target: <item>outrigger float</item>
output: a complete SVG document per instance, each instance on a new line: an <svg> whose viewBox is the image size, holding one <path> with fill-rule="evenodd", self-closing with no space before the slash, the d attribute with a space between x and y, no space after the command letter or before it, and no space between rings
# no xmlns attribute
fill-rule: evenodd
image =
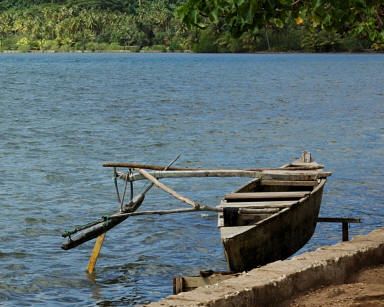
<svg viewBox="0 0 384 307"><path fill-rule="evenodd" d="M324 171L324 167L313 160L309 152L304 152L301 158L278 168L250 169L241 170L237 169L202 169L180 168L172 166L178 157L166 166L162 166L131 163L108 162L102 165L113 169L114 179L120 209L115 213L62 234L68 240L61 245L65 251L97 237L95 246L88 267L88 272L93 272L104 238L105 233L128 218L134 216L155 214L159 215L206 211L217 212L221 237L230 273L247 271L270 262L287 258L304 246L314 233L319 214L324 186L331 173ZM218 206L210 206L190 199L180 194L159 180L163 178L189 178L192 177L248 177L253 179L233 193L226 194ZM146 193L154 186L162 190L191 207L169 210L147 211L138 211L144 200ZM138 180L146 180L150 183L142 192L134 196L133 189L133 183ZM119 178L125 182L124 192L120 194L117 181ZM126 202L124 198L128 189L131 194L130 200ZM123 167L127 172L120 171Z"/></svg>

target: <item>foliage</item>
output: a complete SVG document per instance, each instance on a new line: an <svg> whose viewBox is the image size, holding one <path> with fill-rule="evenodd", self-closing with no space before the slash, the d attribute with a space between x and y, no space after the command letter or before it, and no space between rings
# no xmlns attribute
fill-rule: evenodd
<svg viewBox="0 0 384 307"><path fill-rule="evenodd" d="M43 51L50 50L64 51L83 50L123 50L136 52L141 50L164 51L194 50L196 52L230 52L281 51L302 50L319 52L340 51L360 51L368 49L378 51L384 51L384 5L383 0L202 0L0 0L0 50L18 50L22 51L37 50Z"/></svg>
<svg viewBox="0 0 384 307"><path fill-rule="evenodd" d="M101 1L97 0L93 1L88 0L76 1L72 0L63 2L70 2L77 5L62 5L54 4L34 5L32 4L45 1L25 1L19 0L15 8L0 12L0 49L16 49L24 51L33 50L48 50L52 48L59 51L82 50L113 50L117 49L134 50L138 48L155 46L155 50L160 48L156 45L162 45L161 50L166 50L177 37L181 42L188 34L183 26L173 15L173 8L169 1L162 0L137 2L134 14L115 9L120 5L126 5L134 2L117 0ZM2 1L1 5L5 5L7 1Z"/></svg>
<svg viewBox="0 0 384 307"><path fill-rule="evenodd" d="M382 0L298 0L294 1L290 0L217 0L213 1L197 0L188 0L178 8L177 13L181 20L188 25L203 28L214 25L220 29L222 33L228 32L235 38L240 37L245 33L259 33L261 29L277 31L281 29L291 29L303 27L306 37L303 42L303 47L318 51L336 50L341 40L345 38L355 38L369 41L372 48L384 50L384 4Z"/></svg>

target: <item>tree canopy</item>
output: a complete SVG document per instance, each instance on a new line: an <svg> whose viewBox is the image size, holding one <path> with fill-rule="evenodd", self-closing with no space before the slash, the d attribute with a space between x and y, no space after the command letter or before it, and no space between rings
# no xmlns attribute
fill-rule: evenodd
<svg viewBox="0 0 384 307"><path fill-rule="evenodd" d="M186 29L174 15L174 7L178 1L156 0L139 0L135 1L119 0L68 0L64 1L54 0L35 0L31 1L23 0L9 1L11 0L0 1L0 50L18 50L22 51L39 50L71 51L76 50L125 50L136 51L147 48L157 51L190 49L186 45L189 38Z"/></svg>
<svg viewBox="0 0 384 307"><path fill-rule="evenodd" d="M260 29L271 28L277 30L287 28L304 27L307 34L311 34L309 39L315 40L322 35L327 35L336 39L346 37L367 40L373 49L384 49L384 2L380 0L217 0L213 1L199 0L187 0L178 10L178 14L185 24L201 28L214 27L219 31L229 31L233 37L239 37L245 33L258 33Z"/></svg>
<svg viewBox="0 0 384 307"><path fill-rule="evenodd" d="M362 51L367 50L384 51L384 0L0 0L0 50L52 50L61 51L84 50L141 50L147 48L160 51L191 50L198 52L234 52L275 51Z"/></svg>

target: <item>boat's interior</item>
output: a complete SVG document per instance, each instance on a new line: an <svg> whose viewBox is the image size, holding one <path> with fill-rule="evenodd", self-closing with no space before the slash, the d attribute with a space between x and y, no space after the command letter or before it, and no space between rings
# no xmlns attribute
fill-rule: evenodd
<svg viewBox="0 0 384 307"><path fill-rule="evenodd" d="M219 217L219 227L225 226L227 227L252 225L297 203L301 198L305 197L319 184L320 180L298 180L294 181L290 180L257 179L233 193L227 194L218 206L223 209L223 213Z"/></svg>

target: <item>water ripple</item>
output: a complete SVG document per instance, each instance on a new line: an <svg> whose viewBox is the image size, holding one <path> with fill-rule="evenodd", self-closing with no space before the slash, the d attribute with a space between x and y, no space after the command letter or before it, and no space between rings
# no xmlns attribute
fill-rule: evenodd
<svg viewBox="0 0 384 307"><path fill-rule="evenodd" d="M150 216L132 218L108 233L98 263L96 274L89 276L84 272L94 242L89 242L75 250L66 252L60 249L62 231L93 220L118 209L110 169L101 168L102 161L132 161L165 165L178 154L183 153L177 164L189 167L226 167L230 168L275 167L295 158L305 149L312 151L316 159L333 172L325 191L321 212L322 216L343 216L362 217L363 225L351 225L351 235L364 234L382 225L384 209L382 178L384 146L383 101L384 55L218 55L154 54L0 54L0 186L0 225L3 230L0 236L0 302L5 305L34 305L129 306L159 299L171 293L173 275L194 274L203 269L226 270L215 214L200 214L156 217ZM223 194L228 193L244 183L244 179L163 180L181 193L200 202L216 205ZM313 238L301 252L340 241L340 225L319 224ZM143 208L149 210L174 208L184 206L155 188L148 193ZM135 190L140 191L144 184L136 184Z"/></svg>

